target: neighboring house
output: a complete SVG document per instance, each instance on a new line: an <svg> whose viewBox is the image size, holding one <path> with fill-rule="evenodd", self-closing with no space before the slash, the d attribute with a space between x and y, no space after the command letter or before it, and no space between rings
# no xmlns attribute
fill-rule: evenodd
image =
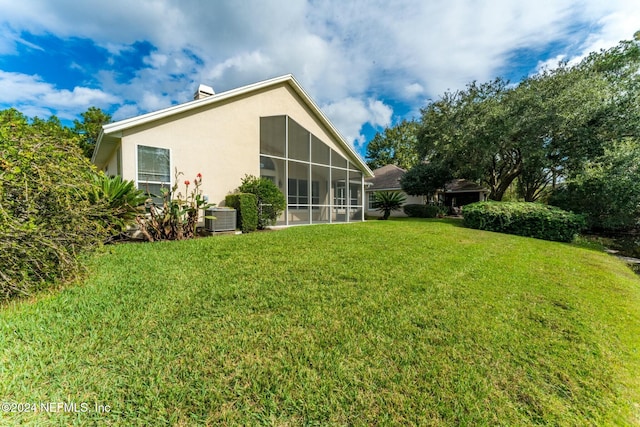
<svg viewBox="0 0 640 427"><path fill-rule="evenodd" d="M400 184L400 180L407 171L399 167L391 164L374 170L373 172L374 176L365 179L366 185L365 189L367 213L369 215L378 215L382 214L373 207L373 193L378 192L393 191L400 192L406 197L405 204L424 204L424 197L410 196L403 192ZM406 216L402 210L391 212L391 216Z"/></svg>
<svg viewBox="0 0 640 427"><path fill-rule="evenodd" d="M394 165L387 165L373 171L374 177L365 179L366 183L366 198L367 213L370 215L375 215L377 211L372 207L373 199L372 195L378 191L398 191L403 193L407 198L404 204L424 204L428 198L424 197L409 196L403 192L400 183L401 178L407 171ZM463 206L470 203L487 200L486 199L490 191L471 181L463 179L455 179L445 184L445 189L437 192L431 199L450 208L452 212L457 213L458 209ZM390 215L395 216L407 216L401 211L395 211Z"/></svg>
<svg viewBox="0 0 640 427"><path fill-rule="evenodd" d="M364 219L364 179L372 176L372 172L292 76L287 75L217 94L209 87L201 85L193 101L103 126L92 159L95 165L109 175L120 175L153 194L159 194L161 187L170 188L175 182L174 169L185 174L179 177L180 191L184 193L183 180L193 180L199 172L203 176L201 190L210 202L223 206L225 196L236 189L246 174L272 179L287 198L287 208L277 222L282 225L360 221Z"/></svg>
<svg viewBox="0 0 640 427"><path fill-rule="evenodd" d="M440 200L444 203L445 206L452 208L454 211L463 206L472 203L480 201L485 201L490 191L474 182L463 179L455 179L445 184L444 192L439 193Z"/></svg>

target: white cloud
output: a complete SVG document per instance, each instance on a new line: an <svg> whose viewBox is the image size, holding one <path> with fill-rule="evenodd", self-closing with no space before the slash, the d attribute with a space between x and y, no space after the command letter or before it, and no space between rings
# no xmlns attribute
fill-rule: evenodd
<svg viewBox="0 0 640 427"><path fill-rule="evenodd" d="M331 121L340 131L345 139L357 149L366 142L361 132L362 126L367 123L376 128L384 127L391 124L392 109L379 100L371 99L365 101L350 97L330 104L324 105L322 109Z"/></svg>
<svg viewBox="0 0 640 427"><path fill-rule="evenodd" d="M448 89L454 90L473 80L486 81L510 66L514 50L525 49L543 53L550 43L562 40L568 45L567 52L551 52L552 58L541 61L539 65L552 65L560 58L574 60L593 50L612 46L622 39L629 39L640 27L640 3L626 0L554 0L520 1L504 0L431 2L418 0L398 0L391 3L371 0L331 1L249 0L245 1L167 0L161 2L120 0L106 2L67 0L0 0L0 30L10 38L0 38L0 54L15 53L20 33L53 34L61 38L74 37L89 38L112 54L103 71L93 76L99 83L92 92L80 90L57 91L53 82L47 87L69 106L80 100L108 103L112 101L106 94L113 94L121 105L113 117L142 112L189 100L198 83L210 84L218 92L278 75L293 73L346 137L362 144L362 125L384 126L390 123L393 112L386 99L405 104L414 113L426 99L435 98ZM123 82L112 69L115 57L131 51L131 44L142 41L150 42L156 49L143 59L144 66L129 81ZM43 80L32 77L36 83L47 85Z"/></svg>
<svg viewBox="0 0 640 427"><path fill-rule="evenodd" d="M72 90L58 89L50 83L45 82L38 76L7 72L0 70L0 104L11 105L24 113L36 111L38 116L45 117L54 114L61 118L74 118L80 112L84 112L90 105L105 107L116 103L119 99L98 89L82 87L76 87Z"/></svg>

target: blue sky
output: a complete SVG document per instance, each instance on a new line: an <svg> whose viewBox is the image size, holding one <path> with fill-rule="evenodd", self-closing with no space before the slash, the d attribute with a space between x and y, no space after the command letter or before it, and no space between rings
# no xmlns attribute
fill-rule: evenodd
<svg viewBox="0 0 640 427"><path fill-rule="evenodd" d="M91 106L101 107L118 120L188 101L201 82L220 92L291 72L343 134L362 153L375 132L406 118L419 117L419 109L446 91L459 89L472 80L485 81L500 76L516 82L544 66L555 66L559 60L575 61L592 51L613 46L623 39L631 39L640 26L640 2L635 0L419 0L395 1L235 0L96 1L92 0L0 0L0 109L15 107L26 115L45 118L54 114L68 124Z"/></svg>

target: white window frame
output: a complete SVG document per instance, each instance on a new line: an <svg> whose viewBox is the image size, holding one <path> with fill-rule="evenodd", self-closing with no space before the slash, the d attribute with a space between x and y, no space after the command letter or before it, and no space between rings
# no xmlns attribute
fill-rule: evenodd
<svg viewBox="0 0 640 427"><path fill-rule="evenodd" d="M162 187L166 187L170 192L173 184L173 179L171 173L173 167L172 156L172 152L170 148L158 147L147 145L141 144L137 144L135 152L135 164L136 172L135 176L136 188L147 191L145 188L141 188L141 184L144 187L145 183L146 184L160 185ZM168 151L169 163L169 181L150 181L146 180L142 181L139 178L139 147L152 148L150 149L166 150Z"/></svg>

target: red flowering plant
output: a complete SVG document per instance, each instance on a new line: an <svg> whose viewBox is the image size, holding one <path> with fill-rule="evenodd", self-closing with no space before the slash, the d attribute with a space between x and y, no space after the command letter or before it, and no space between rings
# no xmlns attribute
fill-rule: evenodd
<svg viewBox="0 0 640 427"><path fill-rule="evenodd" d="M179 191L180 176L184 174L176 169L174 184L170 191L164 188L161 189L162 203L161 205L148 198L148 214L137 218L142 233L148 241L165 240L178 240L192 238L196 235L197 227L200 211L215 205L206 201L200 188L202 183L202 176L199 172L193 182L193 189L189 189L192 183L189 179L184 181L185 190L184 195Z"/></svg>

